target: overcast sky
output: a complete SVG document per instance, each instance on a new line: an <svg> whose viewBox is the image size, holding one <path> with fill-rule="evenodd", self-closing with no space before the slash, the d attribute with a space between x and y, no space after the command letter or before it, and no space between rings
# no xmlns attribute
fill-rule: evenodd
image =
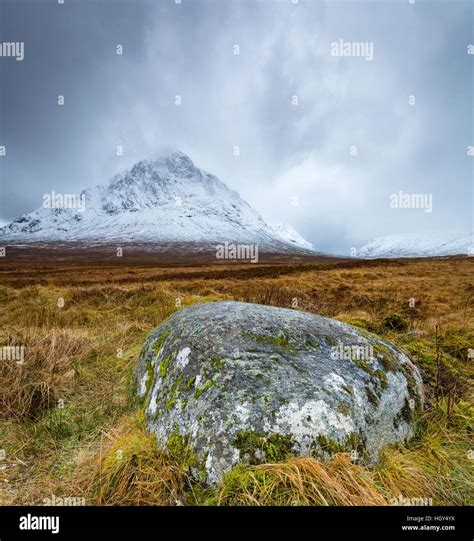
<svg viewBox="0 0 474 541"><path fill-rule="evenodd" d="M8 150L0 160L0 221L8 221L41 205L44 192L73 192L108 181L114 173L167 148L184 150L197 165L216 175L255 207L269 223L288 222L320 250L345 253L383 234L450 229L471 231L474 212L472 182L474 157L468 157L467 147L473 144L473 55L467 54L469 44L474 44L472 1L379 1L255 0L153 0L63 0L0 0L0 42L25 42L24 61L0 56L0 143ZM434 210L390 208L390 194L399 192L432 194ZM332 56L332 42L372 42L374 58ZM123 145L124 156L116 156L116 145ZM64 106L58 106L58 94L65 96ZM181 96L182 105L175 105L175 95ZM116 54L118 45L123 45L123 55ZM238 145L241 156L233 156Z"/></svg>

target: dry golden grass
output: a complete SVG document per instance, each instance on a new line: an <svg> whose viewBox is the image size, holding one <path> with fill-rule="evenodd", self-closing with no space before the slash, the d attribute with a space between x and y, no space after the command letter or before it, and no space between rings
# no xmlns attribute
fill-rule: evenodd
<svg viewBox="0 0 474 541"><path fill-rule="evenodd" d="M217 495L211 501L221 505L316 505L320 506L337 505L388 505L376 488L367 469L352 463L347 455L340 453L323 464L311 458L293 458L284 463L274 464L263 464L252 469L238 468L227 476Z"/></svg>
<svg viewBox="0 0 474 541"><path fill-rule="evenodd" d="M90 342L78 333L53 328L46 336L42 336L30 328L26 333L6 326L0 333L0 343L16 346L24 347L28 362L6 362L0 374L0 417L39 418L43 412L57 402L61 394L70 384L75 375L75 371L72 364L75 358L83 357L87 355L91 349Z"/></svg>
<svg viewBox="0 0 474 541"><path fill-rule="evenodd" d="M463 258L413 261L244 265L222 265L191 267L173 267L52 264L41 269L25 264L0 267L1 282L0 345L25 345L25 365L2 361L0 376L0 440L6 453L0 488L0 504L39 503L52 495L84 497L88 503L111 505L139 504L270 505L385 505L396 497L432 498L435 503L461 505L473 502L472 463L467 457L472 437L471 366L466 356L474 341L472 314L473 286L472 260ZM375 469L352 464L347 455L339 455L324 464L308 458L233 470L215 491L192 483L180 458L167 456L157 450L152 437L146 433L134 396L133 371L144 337L173 311L197 302L232 299L275 305L299 309L347 321L381 334L403 347L420 367L427 387L428 405L417 436L407 447L387 449ZM384 326L384 319L395 313L405 318L408 328L400 332ZM64 401L64 408L57 408L58 400Z"/></svg>
<svg viewBox="0 0 474 541"><path fill-rule="evenodd" d="M80 463L74 479L79 490L88 495L95 505L175 505L178 500L186 473L181 466L172 461L156 448L155 438L144 430L143 423L132 417L125 417L119 426L102 435L99 448Z"/></svg>

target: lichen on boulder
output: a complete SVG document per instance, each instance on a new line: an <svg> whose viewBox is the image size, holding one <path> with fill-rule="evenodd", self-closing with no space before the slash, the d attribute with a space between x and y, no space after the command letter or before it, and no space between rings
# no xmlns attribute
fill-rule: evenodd
<svg viewBox="0 0 474 541"><path fill-rule="evenodd" d="M195 305L175 313L147 337L136 368L138 396L143 400L149 430L156 434L158 446L172 453L177 449L186 449L187 462L192 474L199 480L213 485L235 465L282 461L289 456L313 456L324 460L336 452L352 451L355 460L370 464L377 460L380 450L388 444L402 442L412 437L414 420L423 403L422 383L418 370L406 355L387 342L366 331L335 320L295 310L237 302L210 302Z"/></svg>

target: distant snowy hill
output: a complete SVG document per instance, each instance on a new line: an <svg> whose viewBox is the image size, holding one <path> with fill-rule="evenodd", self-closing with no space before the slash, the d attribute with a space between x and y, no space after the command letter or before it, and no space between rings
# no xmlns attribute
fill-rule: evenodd
<svg viewBox="0 0 474 541"><path fill-rule="evenodd" d="M310 250L314 250L313 245L307 241L296 231L288 224L272 224L271 226L274 232L285 241L296 246Z"/></svg>
<svg viewBox="0 0 474 541"><path fill-rule="evenodd" d="M408 257L423 257L468 254L474 247L472 234L467 234L452 232L435 232L430 234L415 233L411 234L396 234L379 237L362 247L358 252L358 257L365 258L385 258Z"/></svg>
<svg viewBox="0 0 474 541"><path fill-rule="evenodd" d="M0 240L28 242L67 241L71 240L101 242L119 241L138 242L234 242L258 244L265 248L284 251L311 246L293 230L289 238L276 233L249 204L216 177L196 167L188 156L181 152L176 152L154 160L140 161L129 170L115 176L108 185L102 185L82 191L80 195L84 202L84 208L47 208L43 206L18 218L0 229Z"/></svg>

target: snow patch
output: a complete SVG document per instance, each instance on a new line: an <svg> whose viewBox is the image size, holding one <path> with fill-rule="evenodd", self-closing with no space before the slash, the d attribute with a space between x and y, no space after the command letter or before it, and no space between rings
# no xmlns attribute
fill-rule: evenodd
<svg viewBox="0 0 474 541"><path fill-rule="evenodd" d="M375 239L358 250L357 256L361 258L374 259L372 258L422 257L444 256L455 255L468 255L474 252L474 246L473 233L469 234L457 232L439 232L425 233L395 234L379 237Z"/></svg>
<svg viewBox="0 0 474 541"><path fill-rule="evenodd" d="M302 248L313 251L314 249L313 245L307 241L294 229L290 225L286 224L272 224L271 227L276 234L286 242L290 243Z"/></svg>

